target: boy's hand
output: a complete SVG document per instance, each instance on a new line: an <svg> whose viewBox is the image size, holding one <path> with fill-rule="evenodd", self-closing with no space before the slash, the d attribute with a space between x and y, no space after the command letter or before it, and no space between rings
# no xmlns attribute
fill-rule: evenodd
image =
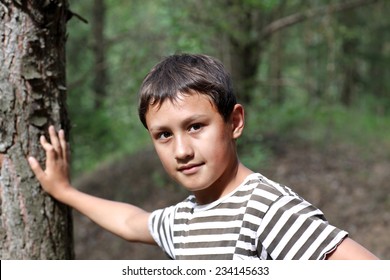
<svg viewBox="0 0 390 280"><path fill-rule="evenodd" d="M46 170L42 169L38 161L33 157L28 158L29 163L32 170L41 184L44 190L57 199L61 201L61 197L67 190L71 188L69 176L69 152L68 145L65 139L65 135L63 130L58 131L58 135L53 126L49 126L50 144L43 135L39 138L42 146L46 152Z"/></svg>
<svg viewBox="0 0 390 280"><path fill-rule="evenodd" d="M56 132L53 126L49 126L49 130L50 144L43 135L39 140L46 153L46 169L43 170L37 160L33 157L28 158L30 166L45 191L59 201L73 208L107 230L127 240L142 242L152 244L156 244L149 231L148 224L150 213L130 204L112 201L96 197L82 192L71 186L69 176L69 152L63 130Z"/></svg>

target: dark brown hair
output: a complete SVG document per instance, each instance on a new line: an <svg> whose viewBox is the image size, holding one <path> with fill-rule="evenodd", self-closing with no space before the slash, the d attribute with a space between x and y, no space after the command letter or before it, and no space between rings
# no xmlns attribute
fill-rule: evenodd
<svg viewBox="0 0 390 280"><path fill-rule="evenodd" d="M144 126L147 128L146 119L145 117L150 105L160 105L167 99L172 102L175 102L180 94L193 94L193 92L206 95L210 98L225 121L228 119L234 107L237 102L234 94L230 76L220 61L207 55L195 54L175 54L164 59L151 69L145 78L141 86L139 93L139 104L138 109L139 117Z"/></svg>

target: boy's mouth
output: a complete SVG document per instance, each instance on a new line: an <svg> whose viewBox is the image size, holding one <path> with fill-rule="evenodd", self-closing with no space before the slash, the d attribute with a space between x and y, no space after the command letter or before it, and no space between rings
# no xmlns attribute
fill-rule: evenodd
<svg viewBox="0 0 390 280"><path fill-rule="evenodd" d="M199 163L201 164L189 164L181 166L179 166L177 170L182 173L186 175L190 175L196 173L204 163Z"/></svg>

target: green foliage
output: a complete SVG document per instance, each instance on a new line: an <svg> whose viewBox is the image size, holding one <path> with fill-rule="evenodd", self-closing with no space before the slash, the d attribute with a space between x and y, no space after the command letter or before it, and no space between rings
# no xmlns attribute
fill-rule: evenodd
<svg viewBox="0 0 390 280"><path fill-rule="evenodd" d="M274 153L283 150L283 146L289 142L296 143L308 143L321 149L331 145L336 145L343 143L364 152L360 157L367 157L372 153L379 153L384 155L390 157L390 130L388 129L390 122L390 115L379 115L369 107L359 106L351 108L346 108L339 105L325 105L321 104L308 106L305 107L298 103L286 103L280 106L276 106L264 105L261 111L254 112L252 107L248 109L247 115L246 128L243 136L239 143L240 151L242 155L241 159L246 165L255 170L258 170L267 163Z"/></svg>
<svg viewBox="0 0 390 280"><path fill-rule="evenodd" d="M389 141L386 125L389 121L390 97L389 65L390 61L388 3L384 1L337 14L321 16L293 25L266 39L261 37L262 29L273 21L298 12L333 4L325 0L309 2L305 1L252 0L222 1L179 1L167 0L143 1L105 0L104 42L107 80L105 87L106 95L101 108L96 108L95 103L96 94L92 87L94 75L94 40L92 31L93 1L70 1L71 10L88 20L90 24L85 24L73 17L68 24L67 62L68 76L68 107L72 125L71 135L74 175L92 169L104 161L114 160L151 144L147 132L138 121L137 110L137 91L144 76L161 57L177 52L200 52L217 56L232 70L236 69L233 50L238 47L259 48L252 53L258 55L258 71L247 80L253 81L249 92L252 102L245 105L247 113L247 123L244 136L239 140L241 159L251 167L255 169L266 161L278 147L287 141L311 141L320 145L329 141L345 141L359 145L371 145L380 139L381 144L388 145Z"/></svg>

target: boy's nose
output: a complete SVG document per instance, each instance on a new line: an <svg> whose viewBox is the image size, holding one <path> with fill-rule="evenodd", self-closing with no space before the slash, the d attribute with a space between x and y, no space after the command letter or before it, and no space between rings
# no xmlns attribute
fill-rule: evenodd
<svg viewBox="0 0 390 280"><path fill-rule="evenodd" d="M189 140L184 137L176 137L175 142L175 152L174 150L176 160L185 160L193 157L194 154L193 149L191 145Z"/></svg>

